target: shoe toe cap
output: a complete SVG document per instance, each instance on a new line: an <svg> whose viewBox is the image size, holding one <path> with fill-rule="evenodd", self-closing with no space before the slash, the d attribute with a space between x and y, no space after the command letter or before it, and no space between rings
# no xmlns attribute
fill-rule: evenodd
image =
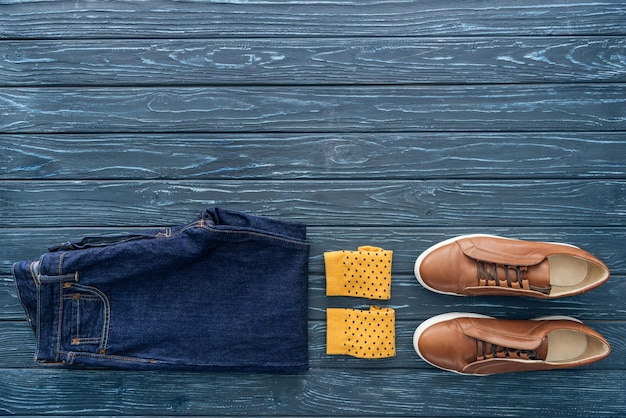
<svg viewBox="0 0 626 418"><path fill-rule="evenodd" d="M415 268L415 274L419 282L428 289L437 292L455 294L461 294L466 274L464 274L468 260L460 252L454 243L442 247L437 249L418 259Z"/></svg>
<svg viewBox="0 0 626 418"><path fill-rule="evenodd" d="M414 347L422 359L434 366L448 371L461 372L467 364L467 356L470 351L463 343L462 338L454 321L448 321L443 323L433 325L417 332L414 341Z"/></svg>

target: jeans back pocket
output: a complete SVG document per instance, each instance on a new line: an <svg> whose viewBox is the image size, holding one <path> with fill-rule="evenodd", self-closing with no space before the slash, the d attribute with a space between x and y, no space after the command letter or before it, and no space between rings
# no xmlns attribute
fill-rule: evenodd
<svg viewBox="0 0 626 418"><path fill-rule="evenodd" d="M76 283L67 283L63 290L63 318L61 318L63 342L64 348L68 351L75 351L104 354L106 350L110 317L110 310L108 298L99 290L93 287L81 285Z"/></svg>

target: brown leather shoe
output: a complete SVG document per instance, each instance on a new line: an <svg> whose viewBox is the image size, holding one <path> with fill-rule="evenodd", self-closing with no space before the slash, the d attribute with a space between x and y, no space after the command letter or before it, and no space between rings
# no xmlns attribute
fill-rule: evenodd
<svg viewBox="0 0 626 418"><path fill-rule="evenodd" d="M573 246L564 244L524 241L488 235L464 235L444 241L431 247L419 256L415 264L415 274L419 282L428 289L439 293L463 296L493 295L504 296L525 296L549 299L579 294L595 288L608 280L610 273L606 265L588 252Z"/></svg>
<svg viewBox="0 0 626 418"><path fill-rule="evenodd" d="M461 374L484 375L512 372L568 368L586 365L601 360L610 354L610 345L601 335L573 318L565 317L547 317L534 320L503 320L477 314L463 313L449 313L436 316L425 321L415 331L413 341L416 352L427 362L436 367Z"/></svg>

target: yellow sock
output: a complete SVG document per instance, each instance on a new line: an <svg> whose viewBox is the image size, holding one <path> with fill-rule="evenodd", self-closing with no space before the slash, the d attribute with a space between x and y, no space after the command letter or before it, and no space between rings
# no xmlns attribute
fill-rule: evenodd
<svg viewBox="0 0 626 418"><path fill-rule="evenodd" d="M327 308L327 354L331 355L338 354L348 355L359 358L384 358L396 356L395 337L395 311L391 308L372 306L369 311L352 309L334 308Z"/></svg>
<svg viewBox="0 0 626 418"><path fill-rule="evenodd" d="M388 300L391 296L391 268L393 251L371 246L360 246L357 251L337 251L324 253L326 273L326 296L345 296L362 297L371 299Z"/></svg>

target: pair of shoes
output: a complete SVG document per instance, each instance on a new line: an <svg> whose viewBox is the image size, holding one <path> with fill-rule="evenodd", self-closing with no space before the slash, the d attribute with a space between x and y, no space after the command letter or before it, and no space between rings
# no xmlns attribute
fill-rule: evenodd
<svg viewBox="0 0 626 418"><path fill-rule="evenodd" d="M524 241L488 235L466 235L447 240L433 246L420 255L415 264L415 276L424 287L438 293L462 296L495 295L500 296L525 296L546 299L551 299L580 294L599 286L608 280L610 272L604 263L586 251L570 245ZM546 317L533 320L504 320L471 313L449 313L433 317L421 324L416 330L413 339L414 347L419 356L433 366L461 374L484 375L520 371L557 369L586 365L603 359L610 354L610 345L600 334L572 317Z"/></svg>

